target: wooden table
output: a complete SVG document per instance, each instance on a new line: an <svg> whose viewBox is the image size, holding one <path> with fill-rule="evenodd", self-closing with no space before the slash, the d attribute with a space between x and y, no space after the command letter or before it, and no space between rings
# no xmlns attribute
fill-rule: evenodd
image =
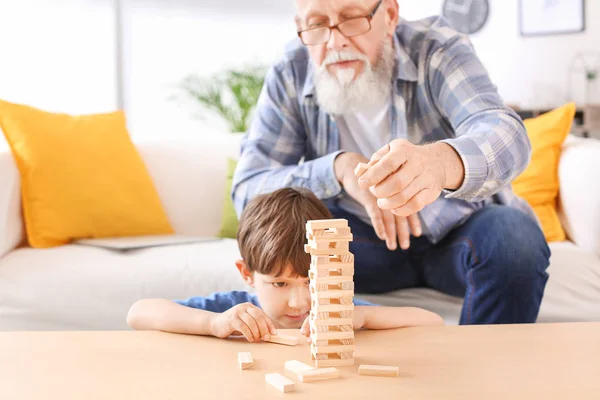
<svg viewBox="0 0 600 400"><path fill-rule="evenodd" d="M293 359L309 363L308 346L304 341L295 347L264 343L253 344L240 340L227 340L153 332L0 332L0 399L12 400L129 399L261 399L282 397L314 399L357 398L376 400L391 399L600 399L600 323L415 328L385 331L357 331L356 366L341 368L341 379L296 385L296 393L283 394L265 383L264 374L283 371L284 361ZM357 369L359 363L395 365L400 366L400 377L392 378L358 376ZM236 363L238 351L251 351L256 361L254 369L241 371Z"/></svg>

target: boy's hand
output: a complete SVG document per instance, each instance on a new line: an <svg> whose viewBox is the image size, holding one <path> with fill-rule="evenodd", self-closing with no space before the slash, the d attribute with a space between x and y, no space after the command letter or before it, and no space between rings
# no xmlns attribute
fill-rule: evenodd
<svg viewBox="0 0 600 400"><path fill-rule="evenodd" d="M225 338L235 333L244 335L249 342L268 340L270 336L277 333L276 329L273 323L263 310L250 303L243 303L233 307L225 312L216 315L211 325L211 330L213 335L220 338Z"/></svg>
<svg viewBox="0 0 600 400"><path fill-rule="evenodd" d="M353 329L357 330L363 328L365 324L367 308L362 306L354 307L353 318ZM304 321L301 330L301 334L307 337L307 341L310 342L310 314Z"/></svg>

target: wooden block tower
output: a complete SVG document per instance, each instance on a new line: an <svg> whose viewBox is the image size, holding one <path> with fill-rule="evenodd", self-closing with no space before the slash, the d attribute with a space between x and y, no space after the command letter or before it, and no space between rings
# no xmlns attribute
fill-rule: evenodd
<svg viewBox="0 0 600 400"><path fill-rule="evenodd" d="M354 332L353 328L354 266L354 256L349 251L349 244L353 237L347 221L342 219L308 221L306 226L308 243L305 247L305 251L311 254L311 263L309 272L311 299L310 325L311 331L311 359L315 361L316 367L354 366Z"/></svg>

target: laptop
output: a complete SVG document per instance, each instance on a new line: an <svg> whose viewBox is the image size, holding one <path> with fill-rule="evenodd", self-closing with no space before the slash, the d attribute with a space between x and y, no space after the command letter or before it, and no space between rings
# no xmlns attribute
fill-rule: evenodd
<svg viewBox="0 0 600 400"><path fill-rule="evenodd" d="M129 250L149 248L162 246L186 244L208 242L217 241L222 239L216 237L196 236L174 234L172 235L152 235L144 236L122 237L101 238L87 239L78 239L73 241L74 244L84 245L89 246L115 250Z"/></svg>

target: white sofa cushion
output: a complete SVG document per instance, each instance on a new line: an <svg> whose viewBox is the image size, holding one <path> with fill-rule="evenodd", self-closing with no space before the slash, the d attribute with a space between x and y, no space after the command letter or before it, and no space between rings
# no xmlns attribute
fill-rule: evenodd
<svg viewBox="0 0 600 400"><path fill-rule="evenodd" d="M209 243L161 247L123 253L83 246L71 245L51 249L37 250L25 248L14 251L0 261L0 330L109 330L128 329L125 320L128 309L136 300L144 298L185 298L198 295L205 296L215 291L242 290L247 289L233 264L239 255L236 242L230 238ZM583 321L600 321L600 263L596 255L580 250L570 242L551 244L552 254L549 280L540 312L538 322ZM430 289L416 288L375 296L356 296L382 305L405 306L418 306L441 314L448 324L457 324L463 299L448 296Z"/></svg>
<svg viewBox="0 0 600 400"><path fill-rule="evenodd" d="M198 295L207 295L215 291L242 290L246 288L234 264L239 255L237 243L229 238L212 242L187 245L168 246L125 252L120 252L79 245L70 245L48 249L21 248L10 253L0 261L0 330L102 330L127 329L126 317L129 306L139 299L153 297L178 299Z"/></svg>

